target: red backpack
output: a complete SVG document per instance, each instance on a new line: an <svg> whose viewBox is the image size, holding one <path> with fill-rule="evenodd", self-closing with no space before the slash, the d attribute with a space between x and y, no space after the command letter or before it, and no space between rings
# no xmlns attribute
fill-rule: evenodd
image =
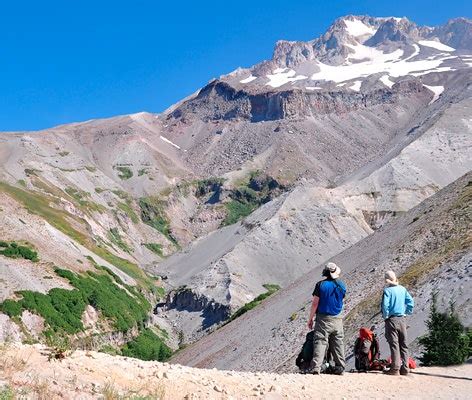
<svg viewBox="0 0 472 400"><path fill-rule="evenodd" d="M374 369L376 369L375 364L379 357L379 343L377 338L373 331L367 328L363 327L359 330L359 336L356 340L354 347L355 365L356 370L361 371L368 371Z"/></svg>

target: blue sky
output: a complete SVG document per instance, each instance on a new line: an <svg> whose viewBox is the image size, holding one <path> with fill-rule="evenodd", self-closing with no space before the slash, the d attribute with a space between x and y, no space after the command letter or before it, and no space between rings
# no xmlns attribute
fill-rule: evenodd
<svg viewBox="0 0 472 400"><path fill-rule="evenodd" d="M274 42L279 39L308 40L322 34L335 18L348 14L367 14L375 16L406 16L419 24L436 25L444 23L447 19L459 16L472 17L472 2L449 0L437 1L409 0L345 1L271 0L207 1L203 0L166 2L162 1L121 0L39 1L3 0L0 11L0 131L41 129L60 124L141 111L159 112L201 87L212 78L229 72L240 66L246 67L271 57Z"/></svg>

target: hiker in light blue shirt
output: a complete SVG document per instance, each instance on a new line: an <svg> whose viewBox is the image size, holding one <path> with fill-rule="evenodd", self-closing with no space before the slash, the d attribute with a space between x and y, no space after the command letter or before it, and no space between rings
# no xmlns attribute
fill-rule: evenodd
<svg viewBox="0 0 472 400"><path fill-rule="evenodd" d="M392 363L390 370L386 372L389 375L408 375L409 372L408 363L409 358L407 340L407 329L405 316L412 314L414 306L414 300L405 287L399 284L395 274L392 270L385 273L385 279L387 286L384 288L381 307L383 318L385 322L385 337L390 346Z"/></svg>

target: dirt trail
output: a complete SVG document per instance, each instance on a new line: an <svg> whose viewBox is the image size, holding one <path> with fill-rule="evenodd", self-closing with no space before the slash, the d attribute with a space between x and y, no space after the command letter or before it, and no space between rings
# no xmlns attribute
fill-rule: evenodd
<svg viewBox="0 0 472 400"><path fill-rule="evenodd" d="M94 352L77 351L61 361L48 361L46 348L39 346L11 345L0 350L0 384L9 385L11 390L28 398L69 399L124 398L177 399L246 399L250 398L271 399L312 399L316 398L343 399L363 398L378 399L403 398L414 399L468 399L472 390L472 364L443 368L420 368L406 377L390 377L377 373L362 374L347 373L343 376L313 376L289 374L249 373L198 369L156 362L148 362Z"/></svg>

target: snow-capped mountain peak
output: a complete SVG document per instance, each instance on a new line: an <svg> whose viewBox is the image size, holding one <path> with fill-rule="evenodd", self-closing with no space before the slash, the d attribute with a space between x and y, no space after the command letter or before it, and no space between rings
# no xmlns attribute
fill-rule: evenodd
<svg viewBox="0 0 472 400"><path fill-rule="evenodd" d="M249 69L241 69L238 74L221 78L230 84L258 90L298 88L309 91L338 90L362 91L368 81L370 87L392 87L394 83L406 77L425 79L427 85L434 86L435 76L453 71L470 69L472 57L472 22L464 18L453 20L440 27L419 26L405 17L377 17L348 15L337 19L319 38L306 42L281 40L276 43L272 59L261 63Z"/></svg>

